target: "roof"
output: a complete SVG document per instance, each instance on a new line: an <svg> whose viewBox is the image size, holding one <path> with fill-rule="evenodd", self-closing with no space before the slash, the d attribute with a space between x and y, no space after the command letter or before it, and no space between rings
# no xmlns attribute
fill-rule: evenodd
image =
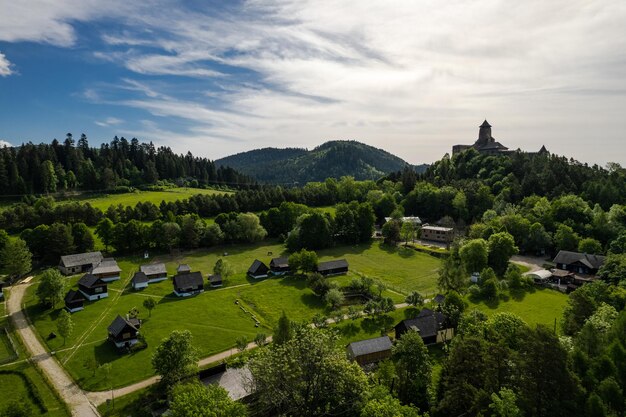
<svg viewBox="0 0 626 417"><path fill-rule="evenodd" d="M268 268L263 262L257 259L256 258L248 270L249 275L250 274L254 274L259 271L259 269L263 268L263 272L267 272Z"/></svg>
<svg viewBox="0 0 626 417"><path fill-rule="evenodd" d="M187 273L181 273L176 275L173 279L173 283L175 288L186 288L191 287L198 286L203 284L203 280L201 272L191 272Z"/></svg>
<svg viewBox="0 0 626 417"><path fill-rule="evenodd" d="M553 276L557 277L558 278L567 277L573 275L573 273L569 271L565 270L557 269L553 269L551 272Z"/></svg>
<svg viewBox="0 0 626 417"><path fill-rule="evenodd" d="M441 294L437 294L434 298L433 301L436 303L440 304L444 302L445 300L445 296Z"/></svg>
<svg viewBox="0 0 626 417"><path fill-rule="evenodd" d="M537 279L543 280L551 278L553 275L551 271L543 269L535 271L529 272L525 275L538 278Z"/></svg>
<svg viewBox="0 0 626 417"><path fill-rule="evenodd" d="M76 254L61 256L61 263L66 267L72 267L85 265L90 264L98 264L103 258L102 253L98 251L97 252L93 252Z"/></svg>
<svg viewBox="0 0 626 417"><path fill-rule="evenodd" d="M289 262L288 257L276 257L278 258L273 258L271 261L271 265L278 267L284 268L289 267Z"/></svg>
<svg viewBox="0 0 626 417"><path fill-rule="evenodd" d="M191 271L191 267L187 264L179 264L177 268L177 272L189 272Z"/></svg>
<svg viewBox="0 0 626 417"><path fill-rule="evenodd" d="M485 118L484 122L478 127L492 127Z"/></svg>
<svg viewBox="0 0 626 417"><path fill-rule="evenodd" d="M559 264L565 264L567 265L579 262L583 264L592 269L599 269L603 265L605 260L605 256L561 250L560 250L552 262Z"/></svg>
<svg viewBox="0 0 626 417"><path fill-rule="evenodd" d="M114 258L106 258L101 261L97 266L92 269L92 274L103 274L121 272L121 270L118 265Z"/></svg>
<svg viewBox="0 0 626 417"><path fill-rule="evenodd" d="M490 142L483 145L476 146L478 150L482 150L497 149L506 150L509 148L505 146L498 142L494 141L495 142Z"/></svg>
<svg viewBox="0 0 626 417"><path fill-rule="evenodd" d="M140 271L135 273L132 279L132 282L135 284L143 283L147 283L149 280L146 274L145 273Z"/></svg>
<svg viewBox="0 0 626 417"><path fill-rule="evenodd" d="M69 290L64 299L65 303L70 303L74 301L84 301L85 297L80 292L73 290Z"/></svg>
<svg viewBox="0 0 626 417"><path fill-rule="evenodd" d="M417 330L422 338L436 336L438 331L442 328L446 317L441 312L437 312L429 309L423 309L416 318L405 320L398 324L398 326L404 325L408 329Z"/></svg>
<svg viewBox="0 0 626 417"><path fill-rule="evenodd" d="M126 326L129 326L135 330L137 330L137 329L131 322L119 315L118 315L111 324L108 328L108 332L114 336L116 337L123 331Z"/></svg>
<svg viewBox="0 0 626 417"><path fill-rule="evenodd" d="M143 265L140 267L140 271L147 275L152 275L156 274L167 273L166 267L164 263L158 263L154 264Z"/></svg>
<svg viewBox="0 0 626 417"><path fill-rule="evenodd" d="M422 230L446 231L445 232L453 231L453 228L437 226L426 225L422 227Z"/></svg>
<svg viewBox="0 0 626 417"><path fill-rule="evenodd" d="M335 269L348 268L348 264L347 260L343 259L339 259L339 260L328 261L326 262L322 262L318 264L317 269L319 271L333 270Z"/></svg>
<svg viewBox="0 0 626 417"><path fill-rule="evenodd" d="M218 282L222 282L222 277L220 274L217 274L213 275L209 275L208 280L209 278L209 282L213 283Z"/></svg>
<svg viewBox="0 0 626 417"><path fill-rule="evenodd" d="M388 336L382 336L380 337L374 338L350 343L348 346L354 356L360 356L378 352L390 350L392 347L392 342Z"/></svg>
<svg viewBox="0 0 626 417"><path fill-rule="evenodd" d="M101 279L97 277L92 274L85 274L78 282L78 284L88 288L91 288L98 285L106 285Z"/></svg>

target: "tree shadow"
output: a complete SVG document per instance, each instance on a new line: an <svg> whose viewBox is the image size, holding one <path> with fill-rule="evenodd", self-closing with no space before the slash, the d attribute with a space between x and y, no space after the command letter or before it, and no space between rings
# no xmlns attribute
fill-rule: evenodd
<svg viewBox="0 0 626 417"><path fill-rule="evenodd" d="M350 322L338 328L342 336L349 337L356 335L359 331L359 328L354 322Z"/></svg>
<svg viewBox="0 0 626 417"><path fill-rule="evenodd" d="M364 331L368 333L373 333L378 332L385 333L393 326L394 320L392 316L386 315L379 315L381 316L369 317L365 318L361 323L361 326Z"/></svg>
<svg viewBox="0 0 626 417"><path fill-rule="evenodd" d="M411 319L417 317L417 316L420 312L422 310L412 306L411 307L407 307L404 311L404 315L405 319Z"/></svg>

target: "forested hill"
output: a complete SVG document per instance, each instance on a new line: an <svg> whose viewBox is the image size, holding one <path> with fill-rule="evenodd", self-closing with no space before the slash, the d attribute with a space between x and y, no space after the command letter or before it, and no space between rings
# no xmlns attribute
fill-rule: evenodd
<svg viewBox="0 0 626 417"><path fill-rule="evenodd" d="M155 184L160 180L184 180L201 184L216 184L235 185L252 183L252 179L228 167L223 167L206 158L195 157L189 152L185 155L177 155L168 147L156 147L151 143L140 143L135 137L131 140L116 137L109 143L104 143L98 148L90 147L86 136L82 134L77 143L69 133L63 143L55 139L49 144L34 144L29 142L18 147L8 147L0 148L0 195L19 195L37 193L45 193L76 189L89 190L98 190L111 189L117 186L134 186Z"/></svg>
<svg viewBox="0 0 626 417"><path fill-rule="evenodd" d="M351 176L358 180L371 179L377 179L391 172L400 170L409 164L400 158L385 151L356 141L329 141L309 151L305 149L295 148L280 149L276 148L266 148L254 150L237 154L214 161L219 165L229 166L264 183L296 183L304 184L311 181L322 181L329 177ZM420 172L425 170L426 166L421 165L415 168Z"/></svg>

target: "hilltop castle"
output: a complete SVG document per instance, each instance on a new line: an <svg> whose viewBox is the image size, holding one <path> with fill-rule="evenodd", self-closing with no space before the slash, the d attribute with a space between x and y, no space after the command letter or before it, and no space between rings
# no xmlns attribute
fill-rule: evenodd
<svg viewBox="0 0 626 417"><path fill-rule="evenodd" d="M491 133L491 125L485 120L479 127L479 137L473 145L454 145L452 151L453 155L461 152L470 148L474 149L480 153L484 154L493 155L508 154L514 152L494 139ZM547 149L543 145L538 153L548 153Z"/></svg>

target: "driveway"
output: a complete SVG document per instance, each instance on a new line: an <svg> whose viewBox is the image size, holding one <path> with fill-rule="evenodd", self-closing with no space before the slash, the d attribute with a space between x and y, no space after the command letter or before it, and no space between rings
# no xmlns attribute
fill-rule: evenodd
<svg viewBox="0 0 626 417"><path fill-rule="evenodd" d="M514 255L510 260L514 263L519 264L530 268L528 272L533 272L544 269L542 265L549 261L541 257L531 256Z"/></svg>

